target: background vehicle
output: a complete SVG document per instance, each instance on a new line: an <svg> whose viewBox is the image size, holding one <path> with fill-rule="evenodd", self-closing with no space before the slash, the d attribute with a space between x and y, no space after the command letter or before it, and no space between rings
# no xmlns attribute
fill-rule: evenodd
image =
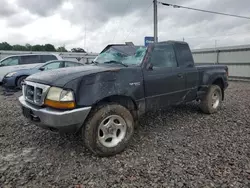
<svg viewBox="0 0 250 188"><path fill-rule="evenodd" d="M57 132L81 132L85 145L94 153L101 156L107 156L117 154L125 149L132 137L137 120L139 116L148 111L155 110L169 106L196 100L200 100L200 107L202 111L208 114L217 112L224 97L224 92L228 85L228 67L219 65L195 66L191 52L187 43L183 42L169 41L148 45L150 47L121 45L108 45L92 63L93 64L81 67L56 70L34 74L27 78L23 87L24 96L20 96L19 100L22 105L24 116L32 121L39 126Z"/></svg>
<svg viewBox="0 0 250 188"><path fill-rule="evenodd" d="M84 64L73 61L61 60L56 60L52 61L48 61L47 63L38 65L33 68L27 69L23 69L8 73L5 75L2 81L4 87L14 87L21 88L21 84L25 78L29 76L38 72L56 69L60 68L73 67L80 66L84 66L82 65Z"/></svg>
<svg viewBox="0 0 250 188"><path fill-rule="evenodd" d="M18 55L10 56L5 58L0 61L0 83L1 83L4 76L5 75L10 72L21 69L33 68L34 67L41 63L44 63L48 61L55 60L60 60L62 59L60 56L52 54L30 54L28 55Z"/></svg>

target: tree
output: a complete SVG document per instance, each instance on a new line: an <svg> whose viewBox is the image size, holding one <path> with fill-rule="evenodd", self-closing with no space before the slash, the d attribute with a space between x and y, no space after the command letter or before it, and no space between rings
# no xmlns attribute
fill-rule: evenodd
<svg viewBox="0 0 250 188"><path fill-rule="evenodd" d="M32 46L31 45L27 43L26 45L25 43L25 46L27 50L28 51L32 51Z"/></svg>
<svg viewBox="0 0 250 188"><path fill-rule="evenodd" d="M12 48L12 50L17 51L27 51L27 48L25 46L19 45L13 45Z"/></svg>
<svg viewBox="0 0 250 188"><path fill-rule="evenodd" d="M86 51L84 49L80 48L75 48L71 49L71 52L77 52L86 53Z"/></svg>
<svg viewBox="0 0 250 188"><path fill-rule="evenodd" d="M0 50L12 50L12 46L6 42L2 42L1 44L0 42Z"/></svg>
<svg viewBox="0 0 250 188"><path fill-rule="evenodd" d="M37 45L39 44L32 46L32 51L45 51L44 48L44 46L42 45Z"/></svg>
<svg viewBox="0 0 250 188"><path fill-rule="evenodd" d="M54 45L50 44L40 45L42 44L37 44L33 46L30 44L21 45L19 44L11 45L6 42L1 42L0 45L0 50L6 50L23 51L40 51L57 52L55 51L62 52L67 52L67 48L66 50L65 46L61 46L56 49ZM84 50L80 48L76 48L76 51L82 52L86 52Z"/></svg>
<svg viewBox="0 0 250 188"><path fill-rule="evenodd" d="M66 48L63 46L62 47L58 47L57 50L57 52L68 52Z"/></svg>
<svg viewBox="0 0 250 188"><path fill-rule="evenodd" d="M47 51L55 52L56 50L54 46L55 45L49 44L45 44L44 46L44 50Z"/></svg>

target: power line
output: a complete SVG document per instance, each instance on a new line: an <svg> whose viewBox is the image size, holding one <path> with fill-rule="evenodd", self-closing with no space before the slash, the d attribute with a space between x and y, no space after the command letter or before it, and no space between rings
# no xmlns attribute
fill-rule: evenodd
<svg viewBox="0 0 250 188"><path fill-rule="evenodd" d="M146 12L150 9L149 8L154 4L151 2L148 7L147 6L144 10L144 12ZM133 28L125 38L125 42L127 39L134 30L135 28L134 26ZM143 18L143 16L140 17L140 18L135 24L139 23Z"/></svg>
<svg viewBox="0 0 250 188"><path fill-rule="evenodd" d="M113 43L115 39L117 35L117 34L119 31L120 24L121 24L124 18L125 14L124 14L120 20L120 22L119 22L117 30L113 38ZM133 0L128 0L127 6L126 6L125 10L128 10L130 5L132 1Z"/></svg>
<svg viewBox="0 0 250 188"><path fill-rule="evenodd" d="M168 3L160 2L157 3L164 5L165 6L170 6L174 8L182 8L192 10L203 12L215 14L234 17L238 18L247 19L249 19L250 21L250 17L243 16L231 14L219 12L207 10L200 9L189 7L182 6Z"/></svg>

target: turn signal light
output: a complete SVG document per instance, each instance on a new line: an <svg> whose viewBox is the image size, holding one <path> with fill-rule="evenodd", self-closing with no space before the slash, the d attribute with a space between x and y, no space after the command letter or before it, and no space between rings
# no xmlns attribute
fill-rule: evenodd
<svg viewBox="0 0 250 188"><path fill-rule="evenodd" d="M71 101L72 102L65 102L55 101L47 99L45 101L45 105L53 108L60 109L72 109L76 107L75 102Z"/></svg>

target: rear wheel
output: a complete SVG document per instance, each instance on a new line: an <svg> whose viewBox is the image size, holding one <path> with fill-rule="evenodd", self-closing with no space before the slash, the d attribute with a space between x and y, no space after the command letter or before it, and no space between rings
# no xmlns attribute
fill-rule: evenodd
<svg viewBox="0 0 250 188"><path fill-rule="evenodd" d="M127 146L133 135L134 131L134 120L129 110L122 106L118 104L106 104L98 107L91 113L85 125L82 130L82 134L85 144L91 151L97 155L102 156L109 156L114 155L123 151Z"/></svg>
<svg viewBox="0 0 250 188"><path fill-rule="evenodd" d="M16 85L18 89L22 89L22 85L23 81L28 77L26 76L22 76L18 78L16 84Z"/></svg>
<svg viewBox="0 0 250 188"><path fill-rule="evenodd" d="M221 105L222 99L222 92L220 87L216 85L211 85L208 90L208 91L206 95L201 101L200 106L201 110L205 113L210 114L214 113L218 111Z"/></svg>

